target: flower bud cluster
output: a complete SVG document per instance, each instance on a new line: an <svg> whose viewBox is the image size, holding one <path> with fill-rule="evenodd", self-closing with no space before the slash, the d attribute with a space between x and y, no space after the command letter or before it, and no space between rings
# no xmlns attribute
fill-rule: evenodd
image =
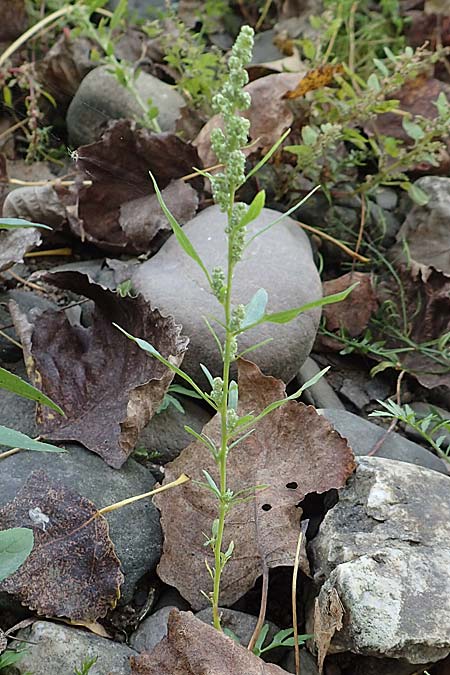
<svg viewBox="0 0 450 675"><path fill-rule="evenodd" d="M245 156L241 149L247 142L250 124L248 120L236 114L237 110L246 110L250 105L250 95L242 90L249 80L245 67L251 60L253 44L253 29L248 26L243 26L236 40L228 63L229 74L220 92L214 96L212 102L214 111L223 115L224 129L215 129L211 134L211 145L220 163L225 165L225 171L218 174L211 179L214 200L223 212L229 208L231 197L237 187L245 181Z"/></svg>
<svg viewBox="0 0 450 675"><path fill-rule="evenodd" d="M219 302L223 302L226 290L225 281L225 275L224 270L220 267L214 267L212 273L212 287L214 294L219 301Z"/></svg>
<svg viewBox="0 0 450 675"><path fill-rule="evenodd" d="M233 310L231 320L230 328L232 332L238 332L241 327L241 325L245 317L245 306L242 304L238 304Z"/></svg>
<svg viewBox="0 0 450 675"><path fill-rule="evenodd" d="M221 403L223 398L223 381L221 377L217 377L213 379L213 387L211 393L211 399L215 402L219 407Z"/></svg>

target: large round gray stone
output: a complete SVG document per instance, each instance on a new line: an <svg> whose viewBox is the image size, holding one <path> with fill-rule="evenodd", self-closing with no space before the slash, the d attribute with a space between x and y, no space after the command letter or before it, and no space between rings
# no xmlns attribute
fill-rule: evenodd
<svg viewBox="0 0 450 675"><path fill-rule="evenodd" d="M214 315L223 320L222 308L212 293L202 272L196 264L180 247L175 237L171 236L156 255L141 265L132 278L133 286L164 314L171 314L183 327L183 333L189 336L190 342L182 368L200 382L206 382L198 363L204 363L215 376L222 372L221 359L216 345L203 319ZM311 247L307 236L291 218L288 217L254 240L246 250L242 260L236 267L232 296L233 305L248 303L256 291L262 287L267 290L269 297L267 311L273 312L300 306L320 298L322 293L321 281L312 257ZM239 341L239 351L268 338L274 338L248 356L267 374L289 381L294 377L309 354L315 338L320 317L320 310L311 310L290 323L281 325L266 323L243 334ZM226 217L215 205L204 210L182 228L210 271L217 266L225 267L227 246L225 233ZM281 214L271 209L263 209L261 215L248 226L249 237L269 224ZM219 335L224 334L219 326L213 322Z"/></svg>
<svg viewBox="0 0 450 675"><path fill-rule="evenodd" d="M334 635L331 648L333 652L351 652L367 656L387 657L404 660L412 664L425 664L445 658L450 652L450 477L403 462L373 457L360 458L356 472L340 492L338 504L327 513L318 533L308 546L315 581L322 586L317 601L326 613L331 592L337 592L344 609L343 628Z"/></svg>
<svg viewBox="0 0 450 675"><path fill-rule="evenodd" d="M77 146L93 143L99 139L104 131L108 122L113 119L138 119L142 114L142 110L132 93L120 84L106 66L99 66L87 74L83 80L68 109L66 122L71 143ZM136 86L140 95L145 102L150 98L159 111L158 121L162 131L174 131L176 121L182 108L185 104L184 99L174 88L145 72L141 72L136 79Z"/></svg>

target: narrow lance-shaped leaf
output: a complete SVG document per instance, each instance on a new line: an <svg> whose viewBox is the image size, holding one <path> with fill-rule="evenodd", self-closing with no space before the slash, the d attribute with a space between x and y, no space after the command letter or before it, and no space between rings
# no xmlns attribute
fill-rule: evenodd
<svg viewBox="0 0 450 675"><path fill-rule="evenodd" d="M241 219L238 224L238 228L243 228L259 216L265 204L265 190L260 190L254 198L249 206L247 211Z"/></svg>
<svg viewBox="0 0 450 675"><path fill-rule="evenodd" d="M29 556L33 548L34 542L33 530L27 528L23 528L10 528L0 532L0 582L17 571Z"/></svg>
<svg viewBox="0 0 450 675"><path fill-rule="evenodd" d="M178 222L174 217L167 207L165 203L153 174L149 172L155 191L158 201L173 230L175 236L178 242L185 252L197 263L204 273L210 286L212 287L212 281L209 272L194 247Z"/></svg>
<svg viewBox="0 0 450 675"><path fill-rule="evenodd" d="M66 452L64 449L50 444L37 441L22 433L15 430L0 425L0 445L11 447L16 447L22 449L26 449L35 451L54 452Z"/></svg>
<svg viewBox="0 0 450 675"><path fill-rule="evenodd" d="M357 286L359 282L357 282L345 290L335 294L329 295L312 302L306 304L299 307L270 314L265 314L261 319L237 331L240 333L244 331L266 322L281 324L290 322L302 313L317 308L344 300L353 290Z"/></svg>
<svg viewBox="0 0 450 675"><path fill-rule="evenodd" d="M44 229L51 230L52 228L46 225L39 223L34 223L30 221L24 219L18 218L0 218L0 229L7 229L30 228L40 228Z"/></svg>
<svg viewBox="0 0 450 675"><path fill-rule="evenodd" d="M0 388L10 391L24 398L26 398L47 406L51 408L60 414L65 415L62 409L48 397L39 390L18 376L0 367Z"/></svg>
<svg viewBox="0 0 450 675"><path fill-rule="evenodd" d="M228 400L228 408L236 411L238 406L238 385L236 381L232 380L229 385Z"/></svg>

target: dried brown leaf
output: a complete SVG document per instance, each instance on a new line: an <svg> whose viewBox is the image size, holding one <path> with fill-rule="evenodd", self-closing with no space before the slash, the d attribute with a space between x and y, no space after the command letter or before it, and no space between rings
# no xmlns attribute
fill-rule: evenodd
<svg viewBox="0 0 450 675"><path fill-rule="evenodd" d="M14 320L24 348L25 358L30 379L62 407L66 414L66 419L43 407L38 410L37 419L41 435L56 440L77 441L101 456L111 467L120 468L132 451L140 432L158 408L173 377L173 373L157 360L151 358L111 324L116 323L129 332L151 342L159 352L178 366L182 362L188 339L180 336L181 327L176 324L172 317L163 317L157 309L153 310L141 296L121 298L118 294L90 281L87 276L76 272L61 272L44 276L49 283L92 299L95 303L90 326L71 324L63 311L48 310L35 318L32 324L13 307Z"/></svg>
<svg viewBox="0 0 450 675"><path fill-rule="evenodd" d="M372 284L371 274L353 272L323 283L323 290L324 296L329 295L343 291L355 282L360 282L348 298L339 303L328 305L323 308L323 315L325 319L325 326L328 331L338 333L342 329L353 338L362 334L366 328L372 315L376 311L378 304L376 294ZM342 343L324 335L319 335L316 340L316 348L323 350L331 350L338 351L342 349Z"/></svg>
<svg viewBox="0 0 450 675"><path fill-rule="evenodd" d="M315 601L314 614L314 642L318 651L317 661L320 674L323 672L323 664L335 632L342 629L342 619L344 610L338 594L335 588L332 588L328 594L322 593L320 603L317 597Z"/></svg>
<svg viewBox="0 0 450 675"><path fill-rule="evenodd" d="M37 228L21 228L13 230L0 230L0 272L8 268L17 262L22 262L25 253L39 245L41 241L41 236Z"/></svg>
<svg viewBox="0 0 450 675"><path fill-rule="evenodd" d="M18 571L0 583L0 590L13 595L23 604L33 611L48 616L63 616L75 619L92 620L102 617L116 604L123 576L120 570L120 563L108 534L108 525L106 520L98 514L96 507L88 500L59 482L51 481L45 473L41 470L33 472L16 497L0 510L0 530L12 527L26 527L34 529L34 547L29 557Z"/></svg>
<svg viewBox="0 0 450 675"><path fill-rule="evenodd" d="M287 672L273 664L266 663L230 638L195 617L192 613L173 610L169 615L167 636L149 653L143 653L137 658L131 656L131 669L132 675L282 675Z"/></svg>
<svg viewBox="0 0 450 675"><path fill-rule="evenodd" d="M182 225L195 215L198 203L197 192L191 185L201 187L202 178L187 184L177 179L192 172L194 166L198 167L201 163L194 147L170 133L155 134L145 129L136 129L134 122L120 120L112 123L100 140L92 144L80 147L77 156L77 168L84 174L84 178L92 181L92 187L76 185L69 199L65 191L61 196L69 210L69 223L74 233L82 239L93 243L109 252L147 253L155 250L162 242L160 233L172 231L156 200L149 172L154 175L164 198L169 200L173 214Z"/></svg>
<svg viewBox="0 0 450 675"><path fill-rule="evenodd" d="M293 99L305 96L309 92L323 87L333 82L334 76L343 72L343 68L341 64L333 65L328 64L309 71L305 74L293 90L290 90L282 97L288 99Z"/></svg>
<svg viewBox="0 0 450 675"><path fill-rule="evenodd" d="M250 146L247 152L251 154L270 148L291 125L293 121L293 114L287 102L283 100L283 96L298 83L299 72L295 73L279 73L260 78L250 83L243 89L251 95L252 102L249 109L242 112L242 116L250 120ZM215 115L202 129L194 142L204 166L211 166L217 163L217 159L211 148L210 135L213 129L221 126L221 116Z"/></svg>
<svg viewBox="0 0 450 675"><path fill-rule="evenodd" d="M0 42L6 42L14 40L17 37L27 28L28 19L25 4L25 0L0 0L0 16L1 20L0 25Z"/></svg>
<svg viewBox="0 0 450 675"><path fill-rule="evenodd" d="M313 407L291 401L264 418L256 427L255 432L230 451L228 462L229 487L235 492L256 485L268 485L267 489L258 492L253 500L235 507L228 518L224 547L234 540L235 551L222 576L221 603L226 606L231 605L250 589L262 571L263 564L270 568L293 565L298 536L301 511L297 506L309 492L322 492L343 486L355 467L353 454L347 443ZM205 566L205 558L214 566L210 551L203 546L205 532L209 532L217 509L217 504L211 493L193 481L205 481L201 469L205 469L218 481L217 469L209 452L202 443L194 442L187 447L176 460L166 466L165 476L168 482L184 471L193 479L184 489L170 495L160 494L154 500L161 512L161 521L164 533L164 550L158 572L163 581L176 587L196 610L206 606L207 602L200 591L209 591L211 581ZM241 359L239 367L240 414L260 411L268 404L285 396L285 385L275 378L264 376L257 366ZM210 438L218 440L219 434L219 421L216 415L203 429Z"/></svg>

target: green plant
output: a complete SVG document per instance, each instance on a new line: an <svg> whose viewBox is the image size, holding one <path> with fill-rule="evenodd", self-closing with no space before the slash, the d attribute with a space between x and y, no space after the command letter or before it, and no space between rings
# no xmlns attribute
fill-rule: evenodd
<svg viewBox="0 0 450 675"><path fill-rule="evenodd" d="M273 649L281 647L293 647L294 645L293 628L290 628L278 631L274 636L272 640L268 645L264 646L269 629L269 625L265 623L256 641L253 651L257 656L259 656ZM310 634L297 635L297 642L299 646L303 645L307 640L314 637Z"/></svg>
<svg viewBox="0 0 450 675"><path fill-rule="evenodd" d="M0 654L0 671L16 663L23 657L24 651L6 650L4 653ZM31 674L25 674L28 675L33 675Z"/></svg>
<svg viewBox="0 0 450 675"><path fill-rule="evenodd" d="M240 187L270 158L283 139L279 140L273 149L245 176L245 156L242 150L247 144L249 121L237 114L250 106L250 96L241 90L249 79L244 68L251 60L253 41L253 30L245 25L241 30L232 49L229 61L229 74L220 92L213 99L213 109L223 117L224 129L215 129L211 136L212 147L218 159L224 166L224 170L215 176L203 171L211 182L214 201L227 216L226 233L227 237L226 268L215 268L210 272L183 230L166 206L153 176L152 180L161 206L172 227L175 236L185 253L193 259L203 272L207 282L223 311L223 318L217 321L224 330L225 336L222 342L211 324L206 322L222 356L222 375L214 377L205 364L200 364L211 389L207 392L182 370L175 366L149 343L118 328L152 356L160 361L188 383L220 417L220 441L216 442L186 426L186 430L207 447L214 459L217 469L217 480L204 470L205 482L201 485L212 492L217 501L217 516L212 525L211 534L205 543L213 551L214 567L207 565L213 588L208 597L212 605L214 627L221 629L219 610L220 587L223 570L233 554L234 542L230 543L227 549L223 551L223 538L226 518L233 506L253 498L255 491L265 486L251 486L235 493L227 485L227 457L240 442L252 434L258 421L287 402L299 398L305 388L319 379L324 370L292 395L272 403L259 413L240 416L238 412L239 394L238 384L230 377L231 366L239 357L257 348L261 344L256 344L240 353L238 346L239 335L265 322L277 324L287 323L307 310L344 299L352 289L293 309L267 314L268 295L265 289L259 289L246 305L232 303L234 270L248 244L269 228L263 228L251 237L247 237L247 225L256 219L264 207L265 193L261 190L249 205L235 202L235 196ZM279 222L285 214L274 220L269 227Z"/></svg>
<svg viewBox="0 0 450 675"><path fill-rule="evenodd" d="M83 662L80 668L81 669L75 668L74 673L74 675L88 675L91 669L95 664L99 658L96 656L92 658L86 658Z"/></svg>
<svg viewBox="0 0 450 675"><path fill-rule="evenodd" d="M390 399L385 402L378 400L378 403L385 409L373 411L369 416L374 417L396 419L413 429L422 436L423 439L429 443L439 457L450 463L449 447L444 451L442 447L445 441L448 441L448 434L450 431L450 420L443 417L432 407L430 407L430 412L423 417L419 416L408 404L401 406ZM448 433L440 435L438 434L443 431Z"/></svg>

